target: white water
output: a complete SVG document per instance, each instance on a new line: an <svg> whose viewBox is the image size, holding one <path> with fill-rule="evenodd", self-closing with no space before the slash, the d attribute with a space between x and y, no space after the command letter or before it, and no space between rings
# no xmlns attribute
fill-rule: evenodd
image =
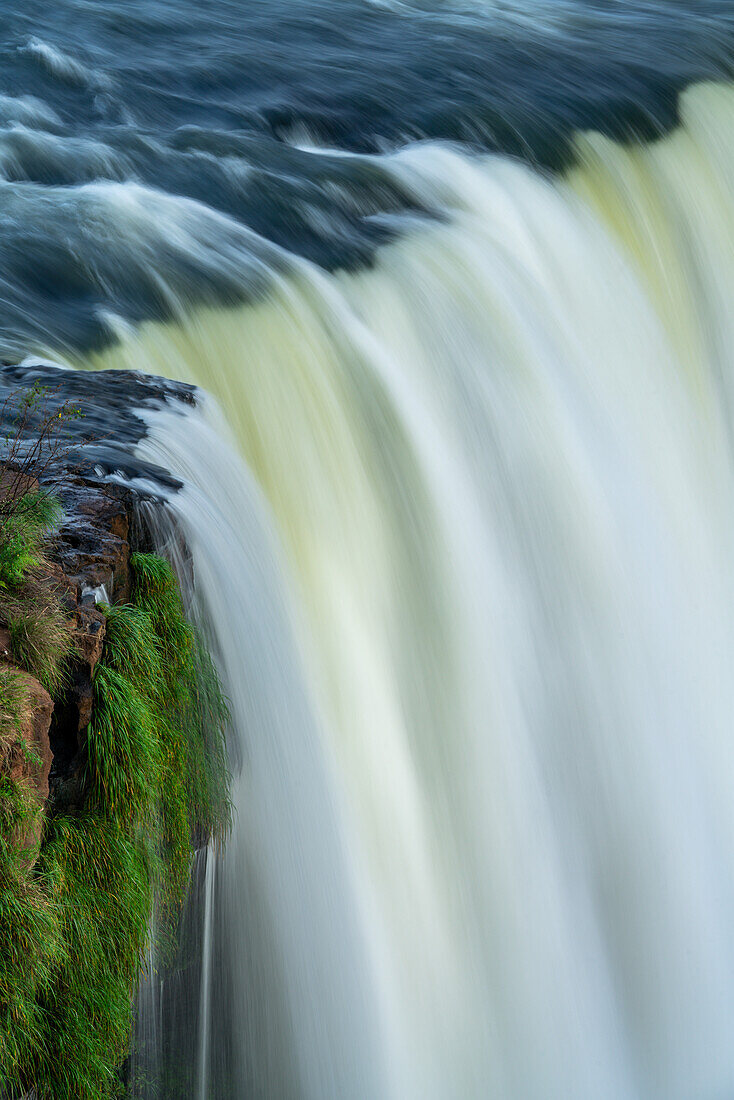
<svg viewBox="0 0 734 1100"><path fill-rule="evenodd" d="M214 884L217 864L215 851L210 847L205 851L206 865L203 902L204 914L203 926L202 971L200 986L199 1045L197 1063L197 1100L207 1100L209 1055L211 1043L211 1006L213 935Z"/></svg>
<svg viewBox="0 0 734 1100"><path fill-rule="evenodd" d="M734 1095L734 590L734 469L731 434L734 358L734 93L701 87L684 99L686 128L655 147L628 153L598 139L584 139L584 167L557 184L500 157L478 162L441 147L418 147L393 158L394 172L451 217L384 250L374 271L331 278L300 264L257 307L193 312L176 325L146 325L97 361L192 379L216 395L224 414L157 417L143 453L182 475L188 487L171 501L193 550L198 597L221 655L242 759L235 790L238 824L217 873L218 939L213 948L231 986L223 1022L237 1052L237 1096L320 1100L721 1100ZM206 1076L224 1036L212 1029Z"/></svg>

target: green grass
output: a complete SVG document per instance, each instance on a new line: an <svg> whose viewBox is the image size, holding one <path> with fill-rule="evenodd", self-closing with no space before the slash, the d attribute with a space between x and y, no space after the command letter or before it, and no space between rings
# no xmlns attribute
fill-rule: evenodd
<svg viewBox="0 0 734 1100"><path fill-rule="evenodd" d="M28 705L26 686L17 671L7 664L0 664L0 774L5 771L13 749L19 744L22 720Z"/></svg>
<svg viewBox="0 0 734 1100"><path fill-rule="evenodd" d="M43 559L43 546L49 532L59 522L61 511L58 501L46 491L40 490L9 501L0 502L0 589L10 589L22 584L30 573L39 569Z"/></svg>
<svg viewBox="0 0 734 1100"><path fill-rule="evenodd" d="M58 524L61 513L58 501L44 490L0 502L0 619L8 626L13 656L19 665L34 675L53 696L64 687L68 662L75 649L73 638L74 624L61 604L53 585L44 574L46 563L43 552L44 543L50 531Z"/></svg>
<svg viewBox="0 0 734 1100"><path fill-rule="evenodd" d="M51 816L35 867L12 841L34 808L19 784L0 779L0 1092L12 1097L35 1085L40 1100L108 1100L119 1092L119 1071L129 1044L132 1001L155 905L164 937L170 942L187 885L194 843L205 837L224 838L230 819L224 734L227 712L212 661L184 614L177 583L168 562L151 555L132 555L133 603L108 609L103 657L94 674L94 713L88 733L84 807L78 816ZM12 729L14 700L9 693L5 707L0 678L0 744L5 709Z"/></svg>
<svg viewBox="0 0 734 1100"><path fill-rule="evenodd" d="M127 1051L131 1021L131 999L146 943L152 902L154 860L145 835L137 835L114 819L103 818L92 812L75 818L65 817L52 820L42 854L42 869L54 885L60 942L64 950L39 1001L43 1012L45 1028L28 1081L33 1080L41 1097L51 1100L83 1100L116 1096L119 1091L118 1071Z"/></svg>
<svg viewBox="0 0 734 1100"><path fill-rule="evenodd" d="M0 1089L19 1082L31 1083L29 1071L43 1048L46 1030L43 995L50 987L63 950L58 917L58 902L54 890L41 873L29 873L27 853L17 844L18 836L33 815L38 814L38 806L28 788L4 776L0 781L0 956Z"/></svg>
<svg viewBox="0 0 734 1100"><path fill-rule="evenodd" d="M68 663L76 648L73 636L74 624L58 601L51 594L37 590L27 593L23 601L5 602L3 610L8 623L12 654L19 665L34 675L52 696L56 696L66 684L68 676Z"/></svg>

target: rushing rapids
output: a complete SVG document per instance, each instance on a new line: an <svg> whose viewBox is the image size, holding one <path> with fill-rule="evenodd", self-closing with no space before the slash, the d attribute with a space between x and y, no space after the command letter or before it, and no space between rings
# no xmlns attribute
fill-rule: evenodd
<svg viewBox="0 0 734 1100"><path fill-rule="evenodd" d="M231 702L235 829L226 849L198 853L177 967L165 973L152 958L140 991L130 1094L153 1100L589 1100L721 1100L734 1094L734 582L734 110L732 16L729 3L615 2L604 15L579 0L556 5L345 3L342 27L329 29L329 5L278 3L284 55L276 57L274 15L258 2L238 26L229 0L190 7L162 1L90 20L83 61L52 18L49 43L26 12L12 61L22 95L1 99L2 343L9 356L22 347L85 369L137 369L200 387L195 408L146 410L147 434L134 442L139 469L168 470L174 481L158 489L193 555L194 609L212 643ZM142 27L160 45L167 26L178 55L129 46ZM370 65L384 72L384 100L367 87ZM171 68L198 32L203 50ZM327 86L338 62L345 87Z"/></svg>

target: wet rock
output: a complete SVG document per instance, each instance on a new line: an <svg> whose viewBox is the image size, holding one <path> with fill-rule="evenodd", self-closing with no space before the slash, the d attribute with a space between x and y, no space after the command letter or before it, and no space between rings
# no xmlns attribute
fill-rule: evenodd
<svg viewBox="0 0 734 1100"><path fill-rule="evenodd" d="M87 712L91 718L91 683L88 687L88 696L84 684L73 684L70 692L64 699L55 702L49 734L52 762L49 777L49 797L52 808L73 813L82 805L85 759L83 734L86 727L79 728L82 712L82 700L90 699Z"/></svg>
<svg viewBox="0 0 734 1100"><path fill-rule="evenodd" d="M91 483L81 475L69 472L54 475L43 479L43 485L53 491L62 504L64 520L48 551L81 595L83 589L104 587L112 600L119 602L129 598L130 590L129 566L131 513L135 506L135 494L118 486Z"/></svg>
<svg viewBox="0 0 734 1100"><path fill-rule="evenodd" d="M74 623L78 652L70 665L67 687L55 703L47 728L49 768L44 764L43 795L68 810L80 804L85 758L85 732L92 716L94 671L104 646L105 619L94 597L104 591L113 604L130 599L130 549L151 550L148 522L141 518L141 501L148 510L165 510L164 499L181 485L165 470L137 458L134 449L149 429L141 411L165 407L183 411L196 402L196 388L132 372L82 372L60 369L43 362L0 366L0 432L13 434L12 405L2 406L4 398L39 385L45 388L45 398L32 408L24 434L31 440L49 410L73 407L78 415L61 417L56 431L63 444L52 462L23 484L22 492L39 486L56 494L63 508L63 522L46 549L48 568L42 582L51 586ZM177 559L186 563L189 555L179 532L172 531ZM0 627L0 659L11 657L8 632ZM0 479L0 500L4 489Z"/></svg>
<svg viewBox="0 0 734 1100"><path fill-rule="evenodd" d="M89 607L82 602L77 609L75 615L76 624L75 639L78 649L77 664L86 677L91 678L95 667L102 655L105 632L105 616L96 606Z"/></svg>
<svg viewBox="0 0 734 1100"><path fill-rule="evenodd" d="M66 691L63 703L70 710L69 715L72 725L75 724L77 732L83 731L91 720L93 701L93 675L95 667L102 655L105 632L105 619L103 613L93 606L80 603L75 613L76 628L74 637L78 648L78 654L73 663L70 676L70 685Z"/></svg>

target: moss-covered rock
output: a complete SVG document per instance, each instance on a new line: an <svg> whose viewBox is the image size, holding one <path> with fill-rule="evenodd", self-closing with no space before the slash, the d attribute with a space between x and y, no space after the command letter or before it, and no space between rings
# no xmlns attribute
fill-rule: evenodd
<svg viewBox="0 0 734 1100"><path fill-rule="evenodd" d="M39 792L25 775L13 775L6 766L0 780L0 1096L15 1097L34 1087L40 1100L103 1100L119 1092L119 1070L129 1043L132 1002L155 907L160 935L174 940L178 910L186 890L194 845L206 837L223 836L230 822L224 737L227 712L211 660L185 616L176 579L168 563L150 554L131 556L132 601L105 609L104 647L92 670L94 701L91 723L82 739L80 789L75 803L57 803L47 817L35 864L26 858L17 837L38 818ZM21 742L21 725L10 715L8 738Z"/></svg>

